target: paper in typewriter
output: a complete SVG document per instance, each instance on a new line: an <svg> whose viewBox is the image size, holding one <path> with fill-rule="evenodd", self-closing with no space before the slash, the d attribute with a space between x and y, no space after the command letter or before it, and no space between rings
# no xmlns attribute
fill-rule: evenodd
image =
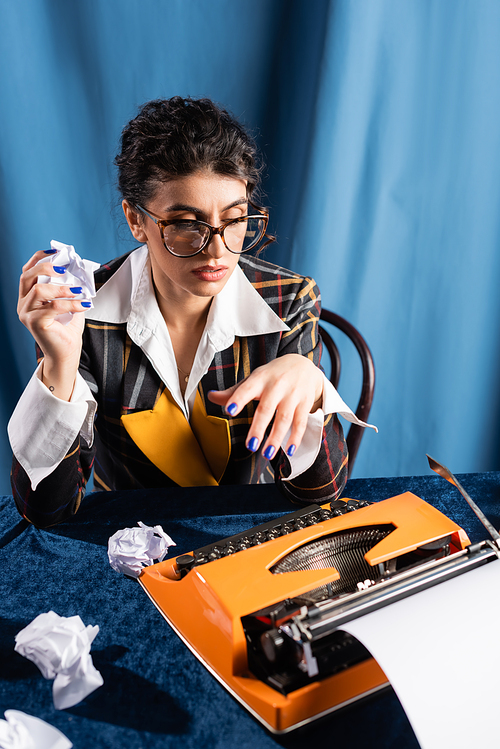
<svg viewBox="0 0 500 749"><path fill-rule="evenodd" d="M446 747L460 747L499 746L499 695L498 680L500 673L500 561L494 561L484 566L348 623L342 627L364 644L385 672L403 706L422 749L442 749Z"/></svg>

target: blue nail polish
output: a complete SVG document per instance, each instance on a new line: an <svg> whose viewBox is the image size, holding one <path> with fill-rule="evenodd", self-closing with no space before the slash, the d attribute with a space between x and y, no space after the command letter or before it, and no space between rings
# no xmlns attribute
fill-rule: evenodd
<svg viewBox="0 0 500 749"><path fill-rule="evenodd" d="M269 445L263 453L265 458L269 460L272 458L275 453L275 447L271 445Z"/></svg>
<svg viewBox="0 0 500 749"><path fill-rule="evenodd" d="M63 274L66 272L66 268L65 267L57 266L53 266L54 271L59 274Z"/></svg>
<svg viewBox="0 0 500 749"><path fill-rule="evenodd" d="M226 408L226 412L231 416L233 416L236 412L238 408L238 407L236 403L230 403Z"/></svg>
<svg viewBox="0 0 500 749"><path fill-rule="evenodd" d="M70 291L75 294L81 294L83 290L82 287L70 287Z"/></svg>
<svg viewBox="0 0 500 749"><path fill-rule="evenodd" d="M287 454L289 457L292 457L296 450L296 445L292 444L288 447Z"/></svg>
<svg viewBox="0 0 500 749"><path fill-rule="evenodd" d="M256 437L252 437L247 444L247 449L251 451L251 452L255 452L257 449L259 445L259 441Z"/></svg>
<svg viewBox="0 0 500 749"><path fill-rule="evenodd" d="M56 254L57 252L57 250L53 249L46 249L48 250L43 250L44 253L49 255L52 254Z"/></svg>
<svg viewBox="0 0 500 749"><path fill-rule="evenodd" d="M89 308L91 307L91 302L87 301L82 301L81 303L82 307Z"/></svg>

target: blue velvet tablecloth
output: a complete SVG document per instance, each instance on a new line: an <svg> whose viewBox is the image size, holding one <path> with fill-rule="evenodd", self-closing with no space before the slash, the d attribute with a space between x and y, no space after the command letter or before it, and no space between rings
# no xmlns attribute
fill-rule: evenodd
<svg viewBox="0 0 500 749"><path fill-rule="evenodd" d="M11 497L0 497L0 712L13 707L37 716L60 728L78 749L201 749L206 748L233 749L317 746L323 748L411 749L419 746L395 694L390 690L283 737L271 736L216 681L179 640L136 582L112 571L107 558L107 539L118 529L133 526L140 520L149 525L160 524L177 543L176 556L296 509L272 486L164 490L90 494L73 520L42 532L20 518ZM71 710L55 711L52 701L51 686L32 663L14 652L14 635L39 614L51 610L63 616L80 615L85 624L99 625L100 631L92 646L93 662L104 677L104 685ZM465 529L473 542L487 537L486 532L455 488L436 475L393 479L351 479L343 496L376 501L410 490L438 508ZM500 527L500 473L460 475L460 480L496 527Z"/></svg>

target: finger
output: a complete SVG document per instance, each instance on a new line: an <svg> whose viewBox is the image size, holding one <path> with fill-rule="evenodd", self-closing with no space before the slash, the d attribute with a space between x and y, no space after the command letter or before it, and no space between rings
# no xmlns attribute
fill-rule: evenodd
<svg viewBox="0 0 500 749"><path fill-rule="evenodd" d="M58 284L36 283L32 288L28 296L34 302L41 300L48 302L63 298L70 299L74 298L74 296L83 293L83 287Z"/></svg>
<svg viewBox="0 0 500 749"><path fill-rule="evenodd" d="M292 422L289 430L287 429L283 434L281 431L276 434L272 430L266 443L263 447L264 454L267 449L269 444L277 447L282 446L288 457L292 457L298 447L300 446L307 427L309 410L306 405L300 404L295 410ZM287 431L290 431L288 438ZM284 442L286 437L286 445Z"/></svg>
<svg viewBox="0 0 500 749"><path fill-rule="evenodd" d="M280 403L276 412L271 430L265 442L262 446L263 456L270 460L277 452L290 429L295 414L294 410Z"/></svg>
<svg viewBox="0 0 500 749"><path fill-rule="evenodd" d="M226 411L230 416L234 416L241 412L244 407L254 400L258 400L262 397L264 386L271 392L273 386L267 383L260 372L263 367L259 367L250 375L233 387L221 392L229 393L224 406Z"/></svg>
<svg viewBox="0 0 500 749"><path fill-rule="evenodd" d="M57 250L48 249L46 250L40 250L35 253L25 264L22 268L23 273L28 270L35 266L41 259L50 257L51 255L56 254Z"/></svg>
<svg viewBox="0 0 500 749"><path fill-rule="evenodd" d="M19 293L20 297L24 297L37 282L39 276L42 275L64 279L64 275L67 269L62 266L55 266L49 262L38 264L36 257L37 253L23 268L23 272L20 278ZM43 257L44 252L40 251ZM43 259L38 257L38 260Z"/></svg>
<svg viewBox="0 0 500 749"><path fill-rule="evenodd" d="M56 316L62 313L69 312L81 312L90 307L91 303L86 300L75 300L60 298L46 304L46 308L50 316Z"/></svg>
<svg viewBox="0 0 500 749"><path fill-rule="evenodd" d="M280 400L278 392L267 391L260 401L255 411L248 433L246 443L247 448L253 452L259 449L266 432L277 411ZM280 416L280 422L282 426L284 420L287 420L287 409L284 404ZM274 446L274 453L264 456L271 458L276 451L276 446ZM288 424L291 422L291 416L288 420ZM266 441L266 447L270 446ZM284 433L288 430L287 426Z"/></svg>
<svg viewBox="0 0 500 749"><path fill-rule="evenodd" d="M39 310L35 310L20 316L21 321L38 341L37 335L49 330L54 323L60 324L57 318L61 315L68 313L79 315L80 313L85 312L90 303L82 301L67 301L59 300L53 304L48 304L43 308L43 312Z"/></svg>
<svg viewBox="0 0 500 749"><path fill-rule="evenodd" d="M73 298L82 292L81 287L65 287L48 284L36 284L24 299L20 300L18 307L19 319L29 328L32 322L51 319L64 312L81 312L90 306L90 302Z"/></svg>
<svg viewBox="0 0 500 749"><path fill-rule="evenodd" d="M218 391L216 390L208 391L207 396L210 401L219 405L225 407L234 392L238 386L236 385L231 387L224 390Z"/></svg>
<svg viewBox="0 0 500 749"><path fill-rule="evenodd" d="M241 387L248 379L248 376L235 385L220 391L209 391L207 395L210 401L222 406L228 415L235 416L249 401L245 401L241 398L234 395Z"/></svg>
<svg viewBox="0 0 500 749"><path fill-rule="evenodd" d="M303 436L307 423L307 408L302 404L297 405L296 401L290 398L280 402L276 410L272 427L270 432L267 438L261 447L264 457L268 459L272 459L283 444L289 433L287 443L284 448L289 456L293 455Z"/></svg>

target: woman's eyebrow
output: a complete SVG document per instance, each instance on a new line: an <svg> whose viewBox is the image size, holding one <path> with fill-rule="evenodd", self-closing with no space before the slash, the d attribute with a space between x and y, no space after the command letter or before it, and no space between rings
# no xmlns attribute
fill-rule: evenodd
<svg viewBox="0 0 500 749"><path fill-rule="evenodd" d="M202 213L198 208L181 203L176 203L172 205L167 207L162 211L165 213L175 212L180 211L197 214Z"/></svg>
<svg viewBox="0 0 500 749"><path fill-rule="evenodd" d="M189 213L193 213L197 215L206 215L202 209L182 203L176 203L172 205L165 208L164 213L178 212L180 211ZM245 197L237 199L222 209L221 213L226 211L233 207L248 203L248 199Z"/></svg>
<svg viewBox="0 0 500 749"><path fill-rule="evenodd" d="M236 207L243 204L248 204L248 200L245 196L244 198L240 198L234 201L230 204L225 207L222 211L223 212L233 207Z"/></svg>

